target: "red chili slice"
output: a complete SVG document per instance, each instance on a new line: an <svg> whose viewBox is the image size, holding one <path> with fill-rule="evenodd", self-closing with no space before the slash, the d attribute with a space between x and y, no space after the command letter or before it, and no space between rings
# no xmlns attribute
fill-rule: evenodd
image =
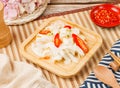
<svg viewBox="0 0 120 88"><path fill-rule="evenodd" d="M73 28L69 25L65 25L64 28L72 29L70 28Z"/></svg>
<svg viewBox="0 0 120 88"><path fill-rule="evenodd" d="M77 46L78 46L82 49L84 53L87 53L89 50L87 46L83 40L75 34L72 34L73 39Z"/></svg>
<svg viewBox="0 0 120 88"><path fill-rule="evenodd" d="M42 34L47 34L51 32L50 30L43 30L38 33Z"/></svg>
<svg viewBox="0 0 120 88"><path fill-rule="evenodd" d="M59 34L60 33L57 33L54 38L54 45L58 48L62 42L60 39Z"/></svg>

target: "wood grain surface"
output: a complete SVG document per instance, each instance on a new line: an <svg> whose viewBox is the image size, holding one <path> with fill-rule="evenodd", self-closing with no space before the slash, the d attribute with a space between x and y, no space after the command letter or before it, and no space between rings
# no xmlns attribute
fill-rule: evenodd
<svg viewBox="0 0 120 88"><path fill-rule="evenodd" d="M54 3L65 3L63 4L67 3L71 3L76 4L74 3L78 4L83 3L81 4L85 3L83 4L89 3L87 4L92 3L102 3L111 2L115 2L115 0L52 0L49 2Z"/></svg>
<svg viewBox="0 0 120 88"><path fill-rule="evenodd" d="M49 3L47 8L45 12L44 11L43 16L45 15L54 14L52 13L57 13L61 12L68 11L76 9L84 8L88 7L93 6L104 3L112 3L118 1L120 1L120 0L50 0L50 3Z"/></svg>

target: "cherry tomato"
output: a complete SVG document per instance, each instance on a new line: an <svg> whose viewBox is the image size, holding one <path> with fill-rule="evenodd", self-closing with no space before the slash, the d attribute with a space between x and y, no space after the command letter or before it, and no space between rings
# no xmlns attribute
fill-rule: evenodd
<svg viewBox="0 0 120 88"><path fill-rule="evenodd" d="M60 33L57 33L54 38L54 45L58 48L62 42L60 39L59 34Z"/></svg>
<svg viewBox="0 0 120 88"><path fill-rule="evenodd" d="M93 9L91 12L91 17L94 23L95 23L100 26L107 27L112 27L120 24L120 8L118 8L118 7L111 4L105 4L97 6L94 8Z"/></svg>
<svg viewBox="0 0 120 88"><path fill-rule="evenodd" d="M89 50L87 46L83 40L75 34L72 34L73 39L77 46L78 46L82 49L84 53L87 53Z"/></svg>

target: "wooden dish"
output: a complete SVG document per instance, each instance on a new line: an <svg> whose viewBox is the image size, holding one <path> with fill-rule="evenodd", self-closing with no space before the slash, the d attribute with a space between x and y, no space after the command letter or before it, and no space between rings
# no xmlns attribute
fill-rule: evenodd
<svg viewBox="0 0 120 88"><path fill-rule="evenodd" d="M12 20L7 20L5 19L6 26L7 25L18 25L26 23L32 21L40 16L45 10L47 8L48 0L45 0L45 3L35 10L33 13L29 14L24 14L23 16L16 18L18 19Z"/></svg>
<svg viewBox="0 0 120 88"><path fill-rule="evenodd" d="M77 24L75 24L62 18L58 17L52 17L54 18L50 18L39 26L36 31L32 34L21 44L20 51L23 56L28 60L34 63L51 72L57 75L65 78L70 77L78 73L83 67L86 64L101 45L102 43L102 38L96 33L79 25ZM60 20L64 22L80 29L82 34L86 37L87 44L89 49L89 51L84 57L79 59L78 63L71 62L70 64L65 64L61 62L56 63L52 63L48 60L38 58L40 57L36 55L32 52L31 47L31 42L32 44L35 40L36 36L40 31L41 30L43 29L50 24L52 24L50 23L58 20Z"/></svg>

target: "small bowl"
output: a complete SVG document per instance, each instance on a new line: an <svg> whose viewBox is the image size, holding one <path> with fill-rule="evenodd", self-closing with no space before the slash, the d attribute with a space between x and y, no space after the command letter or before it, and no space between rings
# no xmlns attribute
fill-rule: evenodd
<svg viewBox="0 0 120 88"><path fill-rule="evenodd" d="M96 6L91 10L90 16L93 22L97 25L104 27L112 27L116 26L120 24L120 8L112 4L104 4Z"/></svg>

